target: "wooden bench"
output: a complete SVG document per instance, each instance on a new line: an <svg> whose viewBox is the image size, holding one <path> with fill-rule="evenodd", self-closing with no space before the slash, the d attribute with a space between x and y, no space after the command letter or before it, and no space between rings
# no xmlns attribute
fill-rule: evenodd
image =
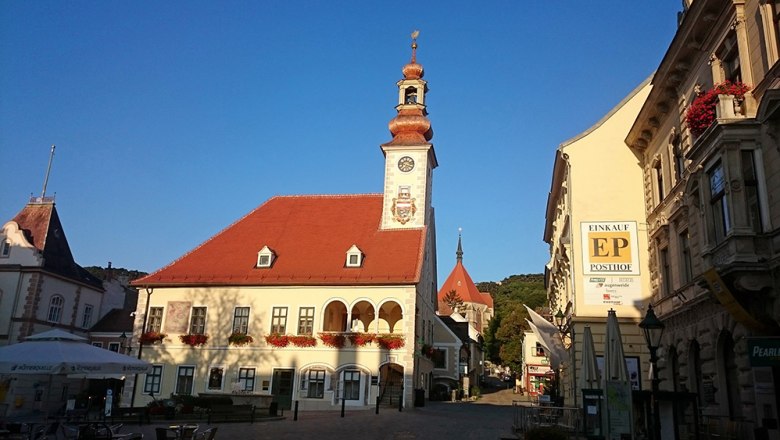
<svg viewBox="0 0 780 440"><path fill-rule="evenodd" d="M248 404L243 404L239 405L212 405L208 412L208 424L212 424L214 422L245 421L254 422L255 414L255 409L254 405Z"/></svg>
<svg viewBox="0 0 780 440"><path fill-rule="evenodd" d="M119 421L128 421L133 420L137 417L138 424L141 425L144 423L150 424L150 413L149 408L144 406L145 407L124 407L112 408L111 419L113 424Z"/></svg>

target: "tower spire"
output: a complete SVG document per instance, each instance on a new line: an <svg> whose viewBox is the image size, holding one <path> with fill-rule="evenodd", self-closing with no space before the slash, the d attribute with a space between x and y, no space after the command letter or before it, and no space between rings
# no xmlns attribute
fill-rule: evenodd
<svg viewBox="0 0 780 440"><path fill-rule="evenodd" d="M419 35L419 30L414 30L411 35L412 41L411 48L412 46L412 53L411 62L412 64L416 64L416 54L417 44L416 40Z"/></svg>
<svg viewBox="0 0 780 440"><path fill-rule="evenodd" d="M462 234L462 228L458 228L458 244L456 254L456 259L458 263L461 263L463 258L462 241L461 232Z"/></svg>

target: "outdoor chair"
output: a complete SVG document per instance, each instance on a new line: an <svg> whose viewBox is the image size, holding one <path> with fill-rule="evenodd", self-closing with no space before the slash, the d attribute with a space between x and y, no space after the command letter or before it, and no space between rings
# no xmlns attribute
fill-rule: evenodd
<svg viewBox="0 0 780 440"><path fill-rule="evenodd" d="M196 440L213 440L215 437L217 431L217 427L211 427L197 434Z"/></svg>
<svg viewBox="0 0 780 440"><path fill-rule="evenodd" d="M166 428L157 427L155 430L156 436L156 440L171 440L176 438L174 432Z"/></svg>

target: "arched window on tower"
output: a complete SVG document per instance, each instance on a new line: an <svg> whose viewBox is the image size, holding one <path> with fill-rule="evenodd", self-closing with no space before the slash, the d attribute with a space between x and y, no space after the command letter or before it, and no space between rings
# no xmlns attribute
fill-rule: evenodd
<svg viewBox="0 0 780 440"><path fill-rule="evenodd" d="M405 90L405 98L404 103L407 104L415 104L418 102L417 95L417 91L416 87L407 87Z"/></svg>

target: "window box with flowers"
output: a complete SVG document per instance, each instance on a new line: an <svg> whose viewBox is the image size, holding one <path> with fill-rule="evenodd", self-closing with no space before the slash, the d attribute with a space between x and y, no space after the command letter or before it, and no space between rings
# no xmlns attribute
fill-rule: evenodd
<svg viewBox="0 0 780 440"><path fill-rule="evenodd" d="M712 89L698 94L688 109L685 118L688 126L693 136L697 137L709 128L719 115L715 108L720 108L720 117L735 117L742 114L744 106L744 97L747 92L750 91L750 87L740 82L725 81L714 85Z"/></svg>
<svg viewBox="0 0 780 440"><path fill-rule="evenodd" d="M383 334L377 336L377 342L381 348L392 350L393 349L398 349L404 347L405 343L405 340L403 336L394 334Z"/></svg>
<svg viewBox="0 0 780 440"><path fill-rule="evenodd" d="M282 348L288 346L290 342L289 336L276 333L272 333L265 336L265 339L268 344L278 348Z"/></svg>
<svg viewBox="0 0 780 440"><path fill-rule="evenodd" d="M182 343L189 345L193 347L201 346L206 344L208 340L208 335L200 334L186 334L184 335L180 335L179 337Z"/></svg>
<svg viewBox="0 0 780 440"><path fill-rule="evenodd" d="M350 333L348 337L352 346L358 347L362 347L367 345L376 340L376 334L372 333Z"/></svg>
<svg viewBox="0 0 780 440"><path fill-rule="evenodd" d="M313 347L317 345L317 341L316 338L310 335L292 335L288 337L289 341L296 347Z"/></svg>
<svg viewBox="0 0 780 440"><path fill-rule="evenodd" d="M346 338L343 333L319 333L319 337L323 344L330 347L335 348L343 348L345 344Z"/></svg>
<svg viewBox="0 0 780 440"><path fill-rule="evenodd" d="M149 331L144 333L140 336L139 341L143 344L151 344L160 343L163 339L167 337L167 334L162 333L153 331Z"/></svg>
<svg viewBox="0 0 780 440"><path fill-rule="evenodd" d="M242 346L250 344L254 341L252 337L246 333L234 332L229 336L228 340L229 344L236 346Z"/></svg>

